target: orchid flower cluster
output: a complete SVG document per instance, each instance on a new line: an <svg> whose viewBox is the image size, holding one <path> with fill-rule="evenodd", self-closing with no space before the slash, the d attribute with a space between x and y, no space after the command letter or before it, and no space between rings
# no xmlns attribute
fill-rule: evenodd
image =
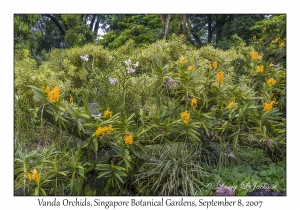
<svg viewBox="0 0 300 210"><path fill-rule="evenodd" d="M135 72L136 70L135 69L139 66L139 62L137 60L136 64L133 64L133 68L131 67L132 63L130 59L126 59L128 60L125 60L125 63L127 67L126 70L127 68L127 73L131 73L130 74Z"/></svg>
<svg viewBox="0 0 300 210"><path fill-rule="evenodd" d="M134 64L131 63L133 62L129 59L128 59L124 61L126 62L125 63L127 67L127 69L126 67L127 73L131 74L135 72L137 67L139 66L139 62L138 61ZM110 77L108 79L110 83L110 84L115 85L118 80L116 79L118 78L114 78Z"/></svg>
<svg viewBox="0 0 300 210"><path fill-rule="evenodd" d="M89 58L87 57L90 55L87 54L83 56L80 56L81 59L87 62L88 62Z"/></svg>
<svg viewBox="0 0 300 210"><path fill-rule="evenodd" d="M109 77L108 79L110 83L110 84L115 85L118 80L116 79L118 78L113 78Z"/></svg>

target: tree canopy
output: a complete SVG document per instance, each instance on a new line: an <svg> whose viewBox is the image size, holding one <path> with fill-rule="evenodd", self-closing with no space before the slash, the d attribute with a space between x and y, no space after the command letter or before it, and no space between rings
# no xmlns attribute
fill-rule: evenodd
<svg viewBox="0 0 300 210"><path fill-rule="evenodd" d="M137 46L153 43L159 39L169 39L170 34L183 35L186 43L196 47L200 47L209 44L222 49L229 49L235 41L232 37L237 36L245 43L249 43L254 35L259 33L263 27L267 27L270 25L277 30L274 24L282 22L286 15L246 14L15 14L14 19L14 31L15 49L26 49L30 50L32 54L40 54L44 50L48 52L52 49L57 48L62 49L76 46L80 47L88 43L93 43L98 44L110 49L115 49L121 46L130 39L134 41ZM280 29L283 34L286 32L282 29ZM100 35L101 29L104 35Z"/></svg>

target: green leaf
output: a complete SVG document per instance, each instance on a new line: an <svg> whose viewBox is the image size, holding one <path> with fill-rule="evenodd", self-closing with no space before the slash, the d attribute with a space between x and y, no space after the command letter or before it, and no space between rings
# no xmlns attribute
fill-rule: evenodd
<svg viewBox="0 0 300 210"><path fill-rule="evenodd" d="M97 178L100 178L104 176L109 177L105 175L111 174L111 171L103 171L105 172L101 172L99 173Z"/></svg>
<svg viewBox="0 0 300 210"><path fill-rule="evenodd" d="M93 149L95 154L97 154L98 150L98 138L97 137L93 137L93 147L94 145Z"/></svg>
<svg viewBox="0 0 300 210"><path fill-rule="evenodd" d="M40 192L41 191L43 196L46 196L46 193L44 189L42 188L40 188Z"/></svg>
<svg viewBox="0 0 300 210"><path fill-rule="evenodd" d="M124 180L122 179L118 173L115 173L115 175L119 181L123 184L124 184Z"/></svg>
<svg viewBox="0 0 300 210"><path fill-rule="evenodd" d="M268 174L268 172L264 170L260 172L260 175L263 176L267 176Z"/></svg>
<svg viewBox="0 0 300 210"><path fill-rule="evenodd" d="M34 193L35 196L38 196L39 194L39 189L40 188L36 187Z"/></svg>
<svg viewBox="0 0 300 210"><path fill-rule="evenodd" d="M57 172L60 174L64 176L67 176L67 174L63 172Z"/></svg>

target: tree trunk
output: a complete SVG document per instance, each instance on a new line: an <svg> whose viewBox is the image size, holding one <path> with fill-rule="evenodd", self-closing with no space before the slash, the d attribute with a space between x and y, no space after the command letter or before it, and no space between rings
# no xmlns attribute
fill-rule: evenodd
<svg viewBox="0 0 300 210"><path fill-rule="evenodd" d="M64 27L65 27L65 31L69 30L68 29L68 28L67 24L63 21ZM62 20L64 19L60 16L62 15L59 15Z"/></svg>
<svg viewBox="0 0 300 210"><path fill-rule="evenodd" d="M184 39L184 43L186 43L187 37L187 30L186 26L187 22L186 15L185 13L183 16L183 29Z"/></svg>
<svg viewBox="0 0 300 210"><path fill-rule="evenodd" d="M167 40L166 39L168 34L168 29L171 17L171 14L168 14L167 16L167 20L166 21L164 34L163 39Z"/></svg>
<svg viewBox="0 0 300 210"><path fill-rule="evenodd" d="M46 14L42 16L44 16L50 18L55 24L61 33L63 37L65 35L65 31L63 29L61 25L56 18L49 14Z"/></svg>
<svg viewBox="0 0 300 210"><path fill-rule="evenodd" d="M202 46L202 43L198 36L197 32L195 31L191 25L191 24L188 20L187 22L187 26L188 24L189 31L191 35L194 39L194 44L196 44L198 46Z"/></svg>
<svg viewBox="0 0 300 210"><path fill-rule="evenodd" d="M226 16L224 15L217 15L216 18L216 44L221 40L222 30L223 32L223 27L225 23L225 20Z"/></svg>
<svg viewBox="0 0 300 210"><path fill-rule="evenodd" d="M210 44L212 40L212 19L210 13L208 16L208 39L207 43L209 43Z"/></svg>
<svg viewBox="0 0 300 210"><path fill-rule="evenodd" d="M95 22L97 16L98 15L94 14L89 27L91 32L92 31L93 31L94 22Z"/></svg>
<svg viewBox="0 0 300 210"><path fill-rule="evenodd" d="M161 20L163 28L162 32L163 31L164 33L165 29L165 23L166 25L165 16L162 14L159 15L159 16Z"/></svg>
<svg viewBox="0 0 300 210"><path fill-rule="evenodd" d="M94 33L95 37L97 37L100 24L100 20L98 17L94 28Z"/></svg>
<svg viewBox="0 0 300 210"><path fill-rule="evenodd" d="M260 45L263 46L264 46L268 44L275 38L276 34L274 32L265 42Z"/></svg>
<svg viewBox="0 0 300 210"><path fill-rule="evenodd" d="M165 18L163 14L161 14L159 15L163 26L163 29L165 29L165 21L166 23Z"/></svg>

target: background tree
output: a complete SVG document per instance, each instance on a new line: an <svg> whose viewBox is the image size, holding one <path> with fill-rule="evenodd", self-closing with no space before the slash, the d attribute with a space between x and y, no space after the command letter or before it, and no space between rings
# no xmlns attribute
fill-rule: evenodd
<svg viewBox="0 0 300 210"><path fill-rule="evenodd" d="M189 32L189 36L188 40L194 45L199 47L207 44L211 44L217 47L224 49L228 49L231 45L232 41L231 37L236 34L245 41L249 42L257 31L253 31L249 29L251 26L255 25L255 22L265 19L268 15L240 14L188 14L187 17L187 22Z"/></svg>
<svg viewBox="0 0 300 210"><path fill-rule="evenodd" d="M249 42L254 34L258 33L258 29L249 30L256 22L267 19L271 15L239 14L147 14L81 14L43 14L39 15L19 14L15 16L15 32L14 36L15 42L15 48L23 48L30 49L32 55L39 55L49 51L54 48L68 48L74 46L82 46L88 43L97 43L110 48L116 48L124 44L127 40L132 39L139 46L145 44L152 43L159 39L168 39L169 34L184 35L184 40L192 45L199 47L209 44L224 49L228 49L231 45L233 41L231 37L236 33L245 43ZM106 34L101 37L98 35L100 28Z"/></svg>
<svg viewBox="0 0 300 210"><path fill-rule="evenodd" d="M161 37L163 30L159 16L151 14L152 15L110 15L106 16L106 27L104 31L107 32L100 41L100 43L107 47L112 48L116 48L124 44L127 40L131 39L135 41L138 46L145 44L152 43Z"/></svg>
<svg viewBox="0 0 300 210"><path fill-rule="evenodd" d="M39 46L36 42L36 40L40 37L41 37L42 33L40 30L36 30L33 26L38 22L40 16L35 14L24 15L20 14L15 14L14 17L14 45L16 49L35 49Z"/></svg>
<svg viewBox="0 0 300 210"><path fill-rule="evenodd" d="M33 15L29 14L17 14L14 18L14 33L15 48L27 48L36 53L41 53L42 49L48 51L54 48L66 48L74 46L82 46L88 43L95 42L98 37L98 32L102 25L107 26L105 23L105 15L91 14L40 14L42 15L37 14Z"/></svg>

